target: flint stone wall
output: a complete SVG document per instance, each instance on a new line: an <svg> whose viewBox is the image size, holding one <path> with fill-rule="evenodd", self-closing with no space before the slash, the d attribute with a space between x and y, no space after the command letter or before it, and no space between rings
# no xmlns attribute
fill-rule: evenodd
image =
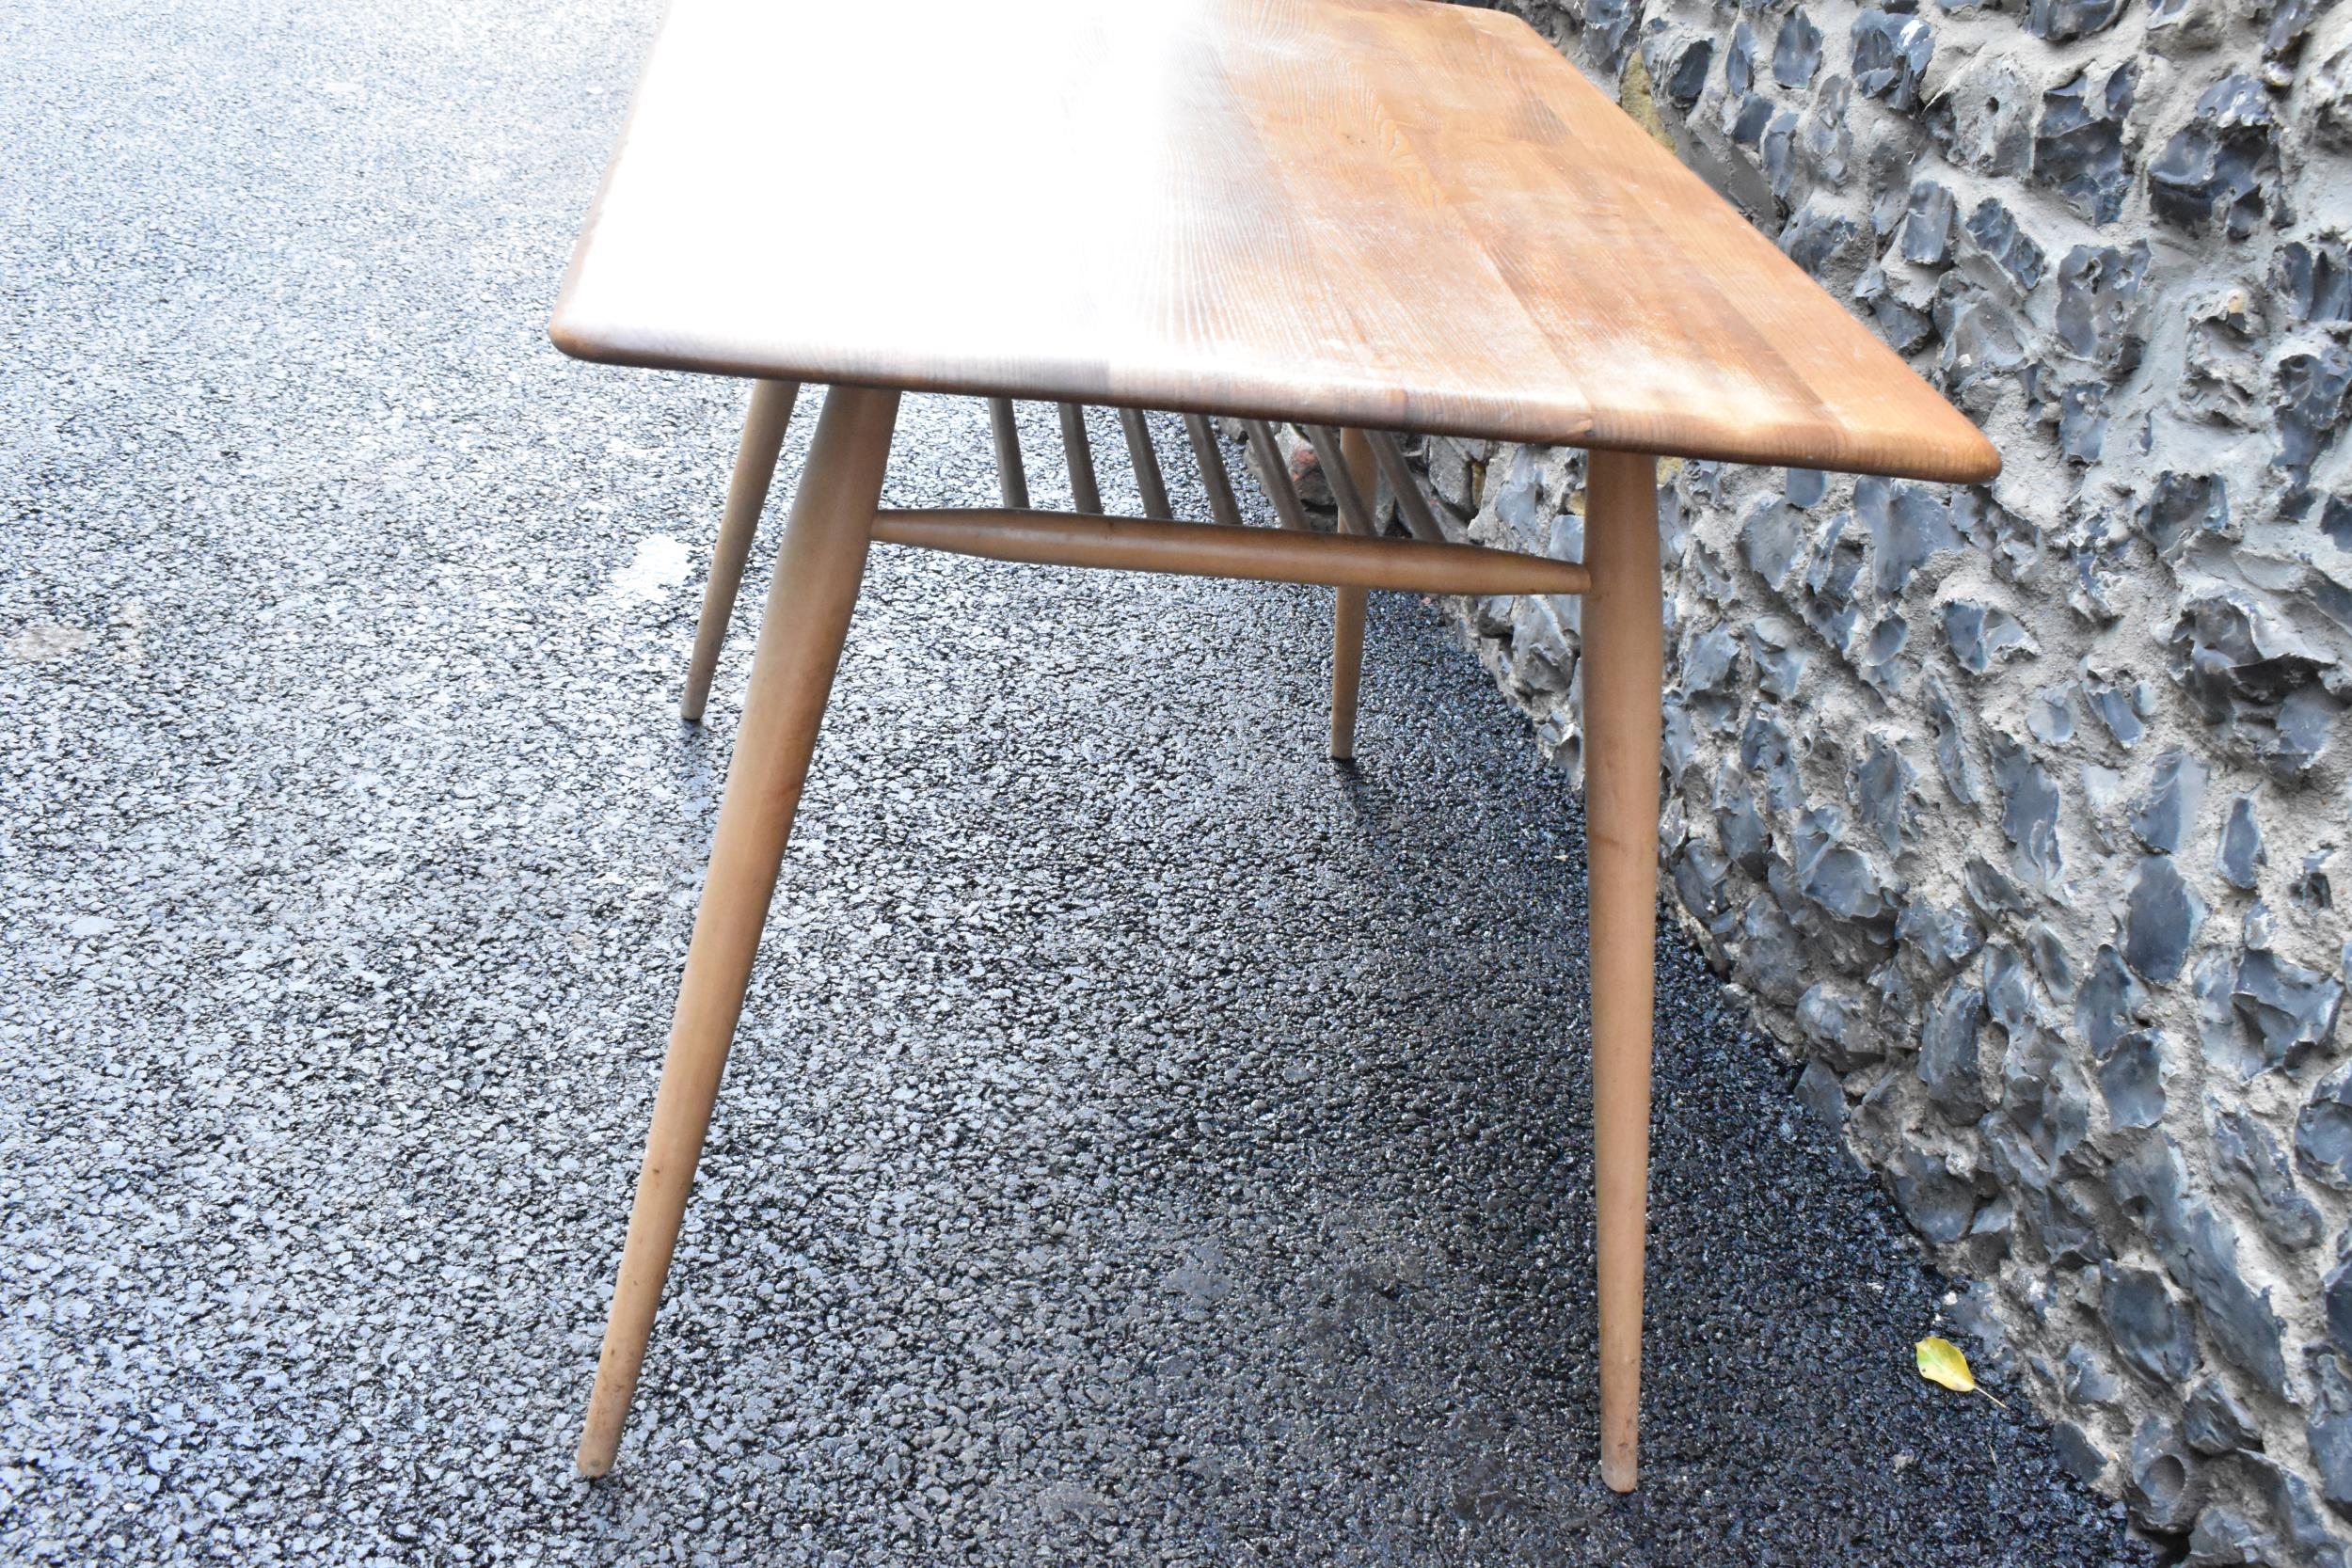
<svg viewBox="0 0 2352 1568"><path fill-rule="evenodd" d="M1963 1307L1985 1355L2031 1387L2074 1465L2201 1562L2352 1562L2352 1065L2338 1018L2352 948L2339 895L2352 815L2352 5L2318 0L1511 0L1511 4L1989 431L2008 463L1999 482L1967 488L1674 464L1660 515L1669 576L1664 873L1689 928L1803 1066L1800 1085L1969 1290ZM1429 438L1420 458L1462 537L1580 557L1580 453ZM1549 753L1579 764L1577 605L1526 598L1461 604L1463 628Z"/></svg>

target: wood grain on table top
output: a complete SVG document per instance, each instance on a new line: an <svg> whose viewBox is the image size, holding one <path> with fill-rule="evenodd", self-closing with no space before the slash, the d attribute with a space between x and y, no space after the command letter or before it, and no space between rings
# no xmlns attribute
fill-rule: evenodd
<svg viewBox="0 0 2352 1568"><path fill-rule="evenodd" d="M1999 465L1987 440L1840 306L1516 17L1422 0L674 0L554 315L554 341L585 358L724 373L1236 414L1948 480L1989 478Z"/></svg>

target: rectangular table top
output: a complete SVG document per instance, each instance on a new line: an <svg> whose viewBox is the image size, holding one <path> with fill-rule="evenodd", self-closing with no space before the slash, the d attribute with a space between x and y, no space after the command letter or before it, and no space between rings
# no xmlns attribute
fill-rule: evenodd
<svg viewBox="0 0 2352 1568"><path fill-rule="evenodd" d="M583 358L723 373L1248 415L1949 480L1990 478L1999 460L1979 432L1520 20L1487 10L1409 0L674 0L553 317L554 341Z"/></svg>

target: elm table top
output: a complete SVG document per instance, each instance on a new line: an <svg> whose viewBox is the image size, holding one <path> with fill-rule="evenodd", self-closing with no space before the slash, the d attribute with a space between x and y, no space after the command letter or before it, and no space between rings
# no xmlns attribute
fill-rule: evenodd
<svg viewBox="0 0 2352 1568"><path fill-rule="evenodd" d="M1944 480L1988 479L1999 459L1979 432L1520 20L1494 11L1412 0L674 0L553 317L553 341L582 358L732 374L1270 417Z"/></svg>

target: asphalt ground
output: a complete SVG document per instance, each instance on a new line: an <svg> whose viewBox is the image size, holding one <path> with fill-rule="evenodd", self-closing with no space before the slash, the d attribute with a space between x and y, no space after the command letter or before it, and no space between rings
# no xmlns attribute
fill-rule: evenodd
<svg viewBox="0 0 2352 1568"><path fill-rule="evenodd" d="M2030 1418L1921 1384L1910 1350L1951 1300L1881 1194L1791 1098L1788 1067L1677 939L1662 941L1644 1489L1621 1499L1598 1487L1579 804L1429 603L1375 599L1358 771L1322 757L1328 603L1318 591L1006 567L877 548L619 1470L592 1487L569 1466L776 533L773 513L704 731L673 712L743 395L732 385L574 365L546 344L543 322L651 27L650 7L53 3L0 8L0 1559L13 1563L1367 1562L2081 1564L2142 1560L2113 1507L2065 1480ZM887 489L896 505L993 502L984 419L971 403L910 399ZM1047 409L1024 409L1039 503L1063 496ZM1133 490L1110 420L1096 436L1112 505ZM1168 420L1160 427L1180 507L1197 482Z"/></svg>

